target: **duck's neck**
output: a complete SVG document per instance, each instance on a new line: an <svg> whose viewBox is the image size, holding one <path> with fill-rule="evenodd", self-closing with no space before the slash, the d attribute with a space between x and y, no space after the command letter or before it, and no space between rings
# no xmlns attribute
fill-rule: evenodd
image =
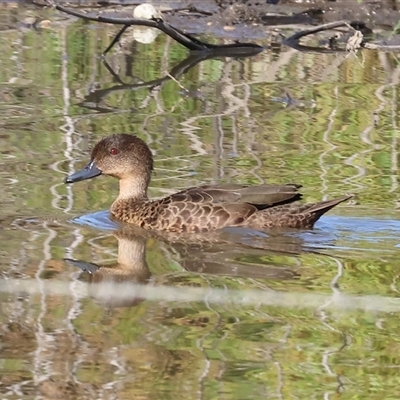
<svg viewBox="0 0 400 400"><path fill-rule="evenodd" d="M139 202L148 201L147 191L148 181L145 179L139 181L135 179L124 178L119 180L119 194L116 200L116 202L123 200L127 200Z"/></svg>

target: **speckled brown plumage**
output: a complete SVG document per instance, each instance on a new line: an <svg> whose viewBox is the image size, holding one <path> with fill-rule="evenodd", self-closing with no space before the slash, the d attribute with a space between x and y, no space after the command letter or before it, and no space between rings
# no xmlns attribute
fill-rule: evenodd
<svg viewBox="0 0 400 400"><path fill-rule="evenodd" d="M185 232L200 233L228 227L243 226L262 230L275 227L310 228L326 212L338 204L353 196L346 196L318 203L304 204L298 202L302 195L297 190L302 186L293 184L279 185L262 185L254 186L232 185L203 186L190 188L159 200L150 201L147 196L147 191L153 166L152 155L147 145L140 139L135 136L126 134L118 134L104 138L94 147L89 164L81 171L67 177L66 182L71 183L103 174L118 177L120 184L120 194L111 207L110 212L116 219L148 229L175 232Z"/></svg>

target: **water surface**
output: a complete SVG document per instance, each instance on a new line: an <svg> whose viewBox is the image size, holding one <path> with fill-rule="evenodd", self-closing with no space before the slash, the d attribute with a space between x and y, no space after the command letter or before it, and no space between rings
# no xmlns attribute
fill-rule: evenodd
<svg viewBox="0 0 400 400"><path fill-rule="evenodd" d="M226 58L202 61L177 80L164 80L159 86L143 87L144 82L158 80L189 55L185 49L160 34L150 46L134 42L130 33L106 58L107 66L99 57L115 32L114 28L71 20L51 10L39 11L52 21L52 27L37 31L13 25L12 21L40 12L25 8L1 12L12 22L0 31L0 164L1 247L0 256L0 391L3 399L60 398L66 399L199 398L210 399L357 398L399 398L398 370L400 349L398 339L400 227L398 211L398 62L393 54L368 51L347 55L300 53L285 47L243 59ZM314 230L274 232L229 229L206 241L164 239L121 227L110 220L106 211L117 193L118 182L105 177L68 186L63 183L64 176L84 166L92 145L103 136L118 132L135 133L147 142L154 152L156 166L149 195L158 197L189 186L211 183L302 183L305 201L315 201L354 192L355 200L334 209L317 223Z"/></svg>

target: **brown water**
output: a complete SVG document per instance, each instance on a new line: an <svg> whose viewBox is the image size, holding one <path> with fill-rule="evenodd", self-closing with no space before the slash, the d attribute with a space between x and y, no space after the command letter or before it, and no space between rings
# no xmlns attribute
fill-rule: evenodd
<svg viewBox="0 0 400 400"><path fill-rule="evenodd" d="M394 54L367 51L346 55L300 53L285 47L249 58L205 60L176 81L166 80L161 86L137 88L138 84L161 78L188 55L187 50L160 35L152 45L138 44L128 31L121 46L107 56L108 69L98 56L110 41L113 28L71 20L51 10L43 11L53 23L51 28L38 31L15 26L15 21L38 12L23 9L1 12L7 20L0 32L0 182L3 188L0 195L0 391L2 399L193 399L254 399L325 398L396 399L400 396L398 371L400 348L398 332L400 229L398 210L399 68ZM67 186L62 183L66 175L84 166L91 147L100 137L117 132L135 133L148 142L155 154L156 167L149 194L158 197L188 186L220 182L254 183L269 182L295 182L303 184L305 200L315 201L348 193L356 194L355 201L339 206L321 219L313 231L265 232L226 230L217 241L169 243L136 231L127 232L109 220L107 209L117 193L117 181L104 177ZM289 105L287 93L296 101Z"/></svg>

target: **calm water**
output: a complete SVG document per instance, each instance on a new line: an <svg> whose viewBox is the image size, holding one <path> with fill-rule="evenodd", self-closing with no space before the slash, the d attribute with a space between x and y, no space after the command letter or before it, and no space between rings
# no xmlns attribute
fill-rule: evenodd
<svg viewBox="0 0 400 400"><path fill-rule="evenodd" d="M189 55L184 48L160 35L152 45L136 43L128 31L121 45L106 57L107 65L98 57L115 31L111 27L74 21L52 10L2 9L0 37L0 211L0 391L2 399L310 399L396 399L400 397L399 281L400 233L398 164L399 158L399 66L394 54L367 51L353 55L304 54L285 47L238 60L228 58L203 61L175 81L144 84L163 77ZM268 182L294 182L303 184L305 200L314 201L354 192L356 200L338 207L318 221L313 231L263 232L229 229L202 242L191 239L158 238L111 222L106 211L118 191L117 181L104 177L70 186L63 185L65 175L83 167L96 140L114 132L135 133L148 142L155 154L156 167L149 194L158 197L188 186L219 182L257 183ZM51 28L37 31L15 26L15 22L36 14L52 20ZM287 105L287 92L295 102Z"/></svg>

